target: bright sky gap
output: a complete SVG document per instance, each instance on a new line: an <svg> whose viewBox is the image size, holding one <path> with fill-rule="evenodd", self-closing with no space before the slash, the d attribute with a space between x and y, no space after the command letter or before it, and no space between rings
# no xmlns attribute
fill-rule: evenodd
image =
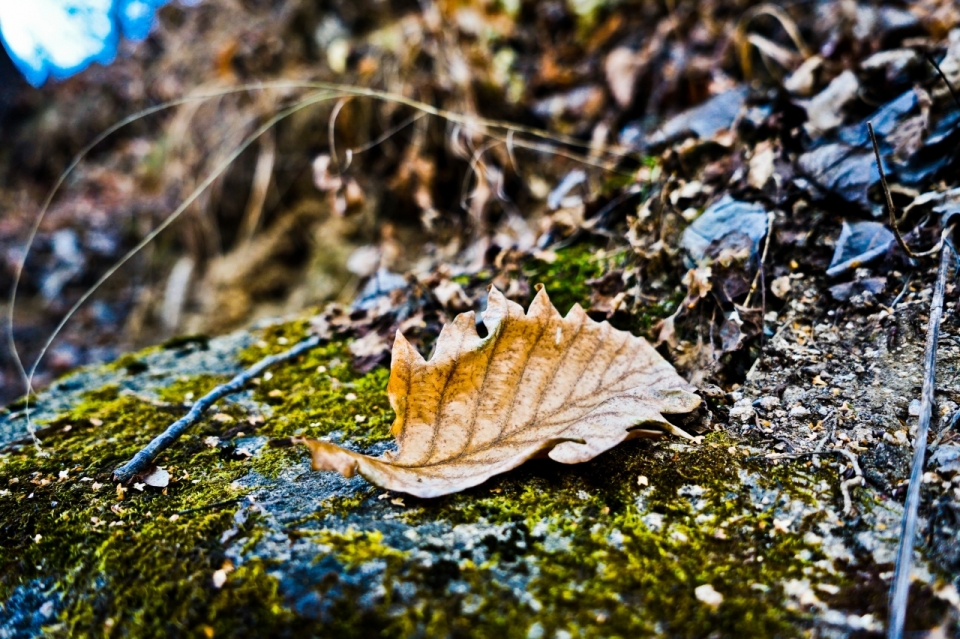
<svg viewBox="0 0 960 639"><path fill-rule="evenodd" d="M81 71L93 63L108 64L115 59L120 37L141 41L147 36L152 25L155 11L169 0L28 0L0 0L0 41L16 66L31 85L39 87L49 79L61 80Z"/></svg>

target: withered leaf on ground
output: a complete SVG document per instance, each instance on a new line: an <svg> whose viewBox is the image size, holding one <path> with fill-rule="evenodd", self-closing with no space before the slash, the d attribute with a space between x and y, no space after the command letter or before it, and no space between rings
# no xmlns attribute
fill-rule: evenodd
<svg viewBox="0 0 960 639"><path fill-rule="evenodd" d="M483 318L489 334L482 339L477 333L473 311L461 314L441 331L432 360L426 361L399 332L396 336L388 394L397 417L392 430L399 448L376 459L329 443L306 438L297 440L310 446L314 470L335 470L348 477L358 473L378 486L422 497L433 497L465 490L543 453L562 463L585 462L625 440L667 432L689 437L664 419L663 414L692 412L701 402L691 386L643 339L590 319L578 304L562 319L542 287L526 313L493 288Z"/></svg>

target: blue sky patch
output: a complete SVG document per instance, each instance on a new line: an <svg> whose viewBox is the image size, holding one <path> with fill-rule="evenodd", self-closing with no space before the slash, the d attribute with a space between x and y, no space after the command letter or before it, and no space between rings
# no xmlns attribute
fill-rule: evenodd
<svg viewBox="0 0 960 639"><path fill-rule="evenodd" d="M32 86L40 86L49 78L64 79L82 70L93 63L108 64L115 59L120 36L139 41L147 36L152 25L155 11L169 0L0 0L0 40L16 66Z"/></svg>

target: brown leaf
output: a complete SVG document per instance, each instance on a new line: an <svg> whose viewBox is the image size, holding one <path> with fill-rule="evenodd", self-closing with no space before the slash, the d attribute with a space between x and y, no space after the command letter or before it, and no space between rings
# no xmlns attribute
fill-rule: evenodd
<svg viewBox="0 0 960 639"><path fill-rule="evenodd" d="M426 362L399 332L396 337L388 395L397 416L392 430L400 448L375 459L312 438L297 440L310 446L314 470L336 470L348 478L358 473L380 487L421 497L433 497L465 490L543 453L562 463L584 462L628 439L667 432L690 437L664 420L662 413L686 413L698 407L700 400L688 383L643 339L590 319L578 304L562 319L542 287L526 313L494 288L490 292L483 320L489 334L484 339L477 335L473 311L461 314L441 331L432 359ZM656 430L636 428L653 424Z"/></svg>

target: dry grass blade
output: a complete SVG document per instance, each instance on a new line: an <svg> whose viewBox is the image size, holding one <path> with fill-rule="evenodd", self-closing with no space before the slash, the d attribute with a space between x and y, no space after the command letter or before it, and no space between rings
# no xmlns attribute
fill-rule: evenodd
<svg viewBox="0 0 960 639"><path fill-rule="evenodd" d="M63 327L90 296L125 263L179 217L250 144L278 122L295 112L317 103L338 98L362 97L404 105L416 109L419 113L354 153L369 150L397 131L426 115L437 116L450 122L482 129L487 137L517 147L567 158L588 165L612 171L619 159L629 154L627 150L604 146L603 151L610 159L604 161L578 153L566 151L560 147L529 140L515 139L515 133L575 148L589 148L589 144L572 137L505 121L468 116L436 107L401 95L356 86L322 82L276 81L214 89L172 100L146 109L125 118L105 130L79 152L59 177L46 198L28 234L23 253L16 265L13 284L10 290L6 321L8 347L29 396L33 391L33 377L41 361ZM147 116L181 105L202 102L244 92L265 90L315 90L313 95L278 113L228 154L226 160L217 165L210 178L201 183L181 205L92 285L70 309L46 341L32 364L25 366L13 337L13 315L20 283L30 250L49 207L67 179L94 148L119 130ZM27 411L30 432L33 427ZM173 140L183 135L174 135Z"/></svg>
<svg viewBox="0 0 960 639"><path fill-rule="evenodd" d="M45 342L29 370L24 371L28 399L33 390L32 382L40 362L49 349L60 332L84 303L115 273L135 255L180 217L183 213L233 162L243 151L278 122L303 109L338 96L321 91L303 99L273 116L250 135L221 162L179 206L115 263L102 274L94 284L90 286L66 312ZM8 324L8 338L12 346L11 350L16 353L15 344L12 337L12 309ZM34 432L29 410L29 400L25 409L27 415L29 432ZM11 310L15 299L17 280L11 294ZM36 446L39 447L39 441L34 438ZM76 164L71 164L71 170Z"/></svg>
<svg viewBox="0 0 960 639"><path fill-rule="evenodd" d="M6 335L8 349L26 388L27 398L33 393L32 376L38 362L34 363L29 373L21 358L14 339L13 324L18 291L28 257L39 230L54 199L67 179L85 158L100 144L119 130L141 119L177 106L214 99L227 94L257 89L257 86L245 86L220 89L209 92L200 92L150 107L127 117L110 126L82 148L60 175L45 198L24 242L24 249L15 267L13 283L9 291L6 322ZM29 403L27 404L28 430L36 445L40 445L34 434L33 424L29 419Z"/></svg>
<svg viewBox="0 0 960 639"><path fill-rule="evenodd" d="M752 42L747 33L747 29L752 21L760 15L766 15L777 20L797 48L801 59L805 60L811 56L812 52L805 42L796 23L784 9L774 4L765 3L756 6L744 13L738 23L734 38L737 48L742 72L746 78L752 78L752 63L750 57L751 45L757 46L757 38Z"/></svg>
<svg viewBox="0 0 960 639"><path fill-rule="evenodd" d="M891 192L888 185L882 163L878 142L871 122L867 123L868 130L872 143L875 156L876 167L877 166L889 216L889 221L891 228L900 247L908 256L913 258L928 257L937 254L943 245L944 241L943 236L935 246L928 250L923 252L916 252L910 249L900 232L896 219L896 211Z"/></svg>
<svg viewBox="0 0 960 639"><path fill-rule="evenodd" d="M277 151L275 138L269 131L261 138L260 151L253 175L248 203L240 225L239 236L244 244L252 242L260 224L272 180Z"/></svg>
<svg viewBox="0 0 960 639"><path fill-rule="evenodd" d="M950 81L942 70L940 66L932 56L928 52L924 54L928 61L935 69L940 77L944 82L948 89L954 102L960 107L960 97Z"/></svg>
<svg viewBox="0 0 960 639"><path fill-rule="evenodd" d="M476 333L474 312L463 313L441 331L432 360L426 362L401 334L396 335L388 394L397 417L392 430L400 449L376 459L319 440L297 439L311 448L314 470L335 470L348 477L358 473L378 486L422 497L433 497L465 490L544 453L556 461L573 464L587 461L627 439L669 432L689 437L664 419L663 414L692 412L701 402L691 386L643 339L590 319L578 305L562 318L541 288L527 312L492 288L483 320L489 333L484 339Z"/></svg>

